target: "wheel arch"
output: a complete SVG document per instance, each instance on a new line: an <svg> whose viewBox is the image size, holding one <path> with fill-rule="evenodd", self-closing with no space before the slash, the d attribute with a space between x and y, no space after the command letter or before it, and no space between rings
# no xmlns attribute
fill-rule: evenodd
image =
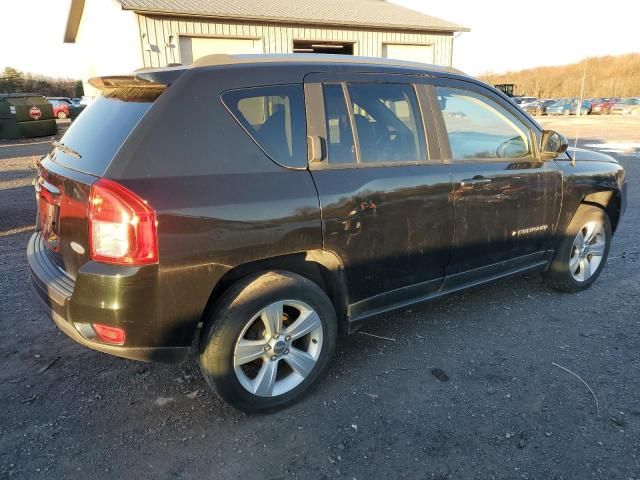
<svg viewBox="0 0 640 480"><path fill-rule="evenodd" d="M327 294L335 309L340 331L345 333L348 328L347 312L348 294L346 279L342 262L336 254L325 250L314 250L304 252L294 253L251 261L234 267L227 271L213 287L200 321L205 321L217 300L229 287L245 277L263 272L277 270L295 273L315 283Z"/></svg>
<svg viewBox="0 0 640 480"><path fill-rule="evenodd" d="M589 204L603 209L607 214L611 222L612 232L616 230L620 216L621 210L621 193L618 191L613 189L611 190L601 191L588 194L582 200L581 204Z"/></svg>

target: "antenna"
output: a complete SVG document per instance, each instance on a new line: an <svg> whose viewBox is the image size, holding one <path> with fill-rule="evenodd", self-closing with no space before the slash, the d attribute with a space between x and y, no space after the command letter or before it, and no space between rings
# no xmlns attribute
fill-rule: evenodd
<svg viewBox="0 0 640 480"><path fill-rule="evenodd" d="M584 95L585 82L588 59L584 59L584 64L581 87L580 96L578 101L576 113L577 117L581 117L582 106ZM580 128L580 121L579 119L576 125L576 130L574 146L574 152L572 157L571 166L576 166L576 155L575 150L577 147L578 140Z"/></svg>

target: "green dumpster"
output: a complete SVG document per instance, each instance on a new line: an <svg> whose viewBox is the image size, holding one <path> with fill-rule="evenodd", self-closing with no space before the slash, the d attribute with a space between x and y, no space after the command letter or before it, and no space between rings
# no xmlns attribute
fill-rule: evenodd
<svg viewBox="0 0 640 480"><path fill-rule="evenodd" d="M44 96L35 94L6 94L0 96L3 101L9 104L10 114L13 118L13 122L17 125L18 136L8 136L11 134L15 135L15 129L10 126L12 118L0 119L0 137L6 138L50 136L57 134L57 125L53 113L53 109L51 105ZM3 128L5 123L7 128ZM2 133L6 130L7 133Z"/></svg>
<svg viewBox="0 0 640 480"><path fill-rule="evenodd" d="M15 112L15 108L3 98L0 98L0 139L14 139L19 138L20 134L14 112Z"/></svg>

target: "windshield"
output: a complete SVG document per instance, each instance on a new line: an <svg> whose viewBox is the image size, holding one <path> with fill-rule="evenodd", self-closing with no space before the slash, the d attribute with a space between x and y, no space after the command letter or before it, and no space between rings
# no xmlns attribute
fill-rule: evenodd
<svg viewBox="0 0 640 480"><path fill-rule="evenodd" d="M125 140L154 102L147 100L141 101L124 100L116 98L99 97L74 121L69 129L59 142L80 155L70 155L58 148L54 160L58 163L72 169L101 177Z"/></svg>

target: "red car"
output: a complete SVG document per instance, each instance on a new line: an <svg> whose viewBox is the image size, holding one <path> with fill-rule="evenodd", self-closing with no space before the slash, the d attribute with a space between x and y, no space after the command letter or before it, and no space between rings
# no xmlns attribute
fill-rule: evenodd
<svg viewBox="0 0 640 480"><path fill-rule="evenodd" d="M619 98L595 98L591 100L592 108L591 114L610 114L612 108L615 103L619 101Z"/></svg>
<svg viewBox="0 0 640 480"><path fill-rule="evenodd" d="M48 99L49 103L52 104L54 117L61 119L70 118L69 104L63 101L59 100L52 99Z"/></svg>

